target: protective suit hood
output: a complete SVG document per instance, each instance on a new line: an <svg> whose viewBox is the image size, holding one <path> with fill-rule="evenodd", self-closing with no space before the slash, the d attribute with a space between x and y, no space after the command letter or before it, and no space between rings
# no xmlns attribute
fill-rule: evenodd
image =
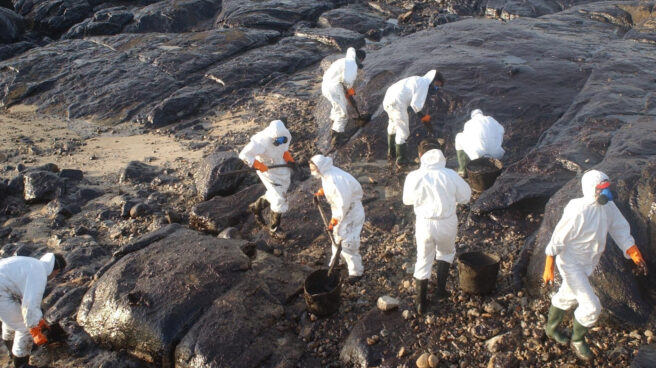
<svg viewBox="0 0 656 368"><path fill-rule="evenodd" d="M43 264L47 275L51 274L54 268L55 260L54 254L52 253L47 253L41 257L40 260Z"/></svg>
<svg viewBox="0 0 656 368"><path fill-rule="evenodd" d="M356 51L353 47L349 47L347 50L345 58L348 60L351 60L355 61L356 59Z"/></svg>
<svg viewBox="0 0 656 368"><path fill-rule="evenodd" d="M483 114L482 110L478 109L475 109L471 112L470 117L471 118L473 118L477 115L483 115Z"/></svg>
<svg viewBox="0 0 656 368"><path fill-rule="evenodd" d="M284 124L281 120L273 120L270 124L266 129L266 135L273 139L279 137L284 136L288 138L288 143L292 142L291 141L291 136L288 130Z"/></svg>
<svg viewBox="0 0 656 368"><path fill-rule="evenodd" d="M591 203L595 202L595 198L596 186L600 183L605 180L609 180L608 176L604 173L600 171L596 170L590 170L583 175L581 180L583 196L586 201Z"/></svg>
<svg viewBox="0 0 656 368"><path fill-rule="evenodd" d="M437 70L433 69L426 73L423 77L424 78L428 80L428 83L431 83L435 77Z"/></svg>
<svg viewBox="0 0 656 368"><path fill-rule="evenodd" d="M320 154L319 154L312 157L311 160L317 167L319 171L319 173L323 175L325 173L332 167L333 167L333 162L332 158L324 156Z"/></svg>
<svg viewBox="0 0 656 368"><path fill-rule="evenodd" d="M420 160L422 168L444 168L446 164L446 160L441 150L437 149L433 149L426 152L421 156Z"/></svg>

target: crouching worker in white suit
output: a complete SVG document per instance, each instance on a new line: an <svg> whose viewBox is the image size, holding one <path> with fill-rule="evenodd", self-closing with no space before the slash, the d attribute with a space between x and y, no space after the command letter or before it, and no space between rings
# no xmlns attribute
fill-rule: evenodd
<svg viewBox="0 0 656 368"><path fill-rule="evenodd" d="M334 166L331 158L321 155L315 155L311 159L309 164L312 176L321 179L322 186L315 194L315 201L321 196L325 196L327 201L330 205L332 214L328 229L333 231L335 242L342 244L341 256L347 263L350 283L356 282L361 278L364 269L359 251L360 245L360 235L365 219L364 209L361 202L363 192L360 183L350 174ZM333 244L331 262L335 256L337 249Z"/></svg>
<svg viewBox="0 0 656 368"><path fill-rule="evenodd" d="M291 170L288 166L269 169L269 165L294 164L295 162L288 150L291 142L291 135L281 120L273 120L268 127L252 136L249 143L245 146L239 154L239 158L245 162L248 166L257 169L257 174L266 188L266 194L248 206L259 224L264 225L262 213L266 206L270 206L271 214L269 231L273 236L285 238L285 234L279 229L282 214L289 210L286 195L291 182Z"/></svg>
<svg viewBox="0 0 656 368"><path fill-rule="evenodd" d="M65 268L66 262L60 254L47 253L39 259L29 257L17 256L7 258L0 260L0 319L2 323L2 338L13 359L14 367L19 368L29 367L28 363L33 341L38 345L43 345L48 341L41 330L49 328L42 318L41 303L48 279L52 279Z"/></svg>
<svg viewBox="0 0 656 368"><path fill-rule="evenodd" d="M463 132L457 134L455 138L455 145L459 167L458 172L461 176L464 176L466 166L468 162L485 156L489 156L500 160L506 153L502 147L504 132L503 126L496 121L493 117L484 115L480 109L474 109L471 114L471 119L464 124Z"/></svg>
<svg viewBox="0 0 656 368"><path fill-rule="evenodd" d="M428 282L434 260L438 260L436 298L441 299L447 298L446 283L450 265L453 261L455 256L455 243L458 221L456 214L456 203L468 203L471 195L471 190L468 184L454 171L445 167L446 160L442 152L433 144L424 141L419 145L420 168L409 173L406 178L403 191L403 204L414 206L416 221L415 235L417 246L417 260L415 266L414 276L416 284L416 302L418 314L424 314L427 309L427 299L426 294Z"/></svg>
<svg viewBox="0 0 656 368"><path fill-rule="evenodd" d="M578 304L574 312L571 346L578 357L583 360L590 360L593 356L584 339L587 330L596 323L601 311L601 304L588 279L595 268L605 248L607 237L609 233L626 258L631 258L643 274L647 273L646 264L631 235L629 225L613 201L613 194L610 190L609 178L603 172L592 170L585 173L582 178L583 197L571 200L565 208L561 217L554 230L550 241L545 250L547 256L543 277L545 284L554 279L554 259L562 278L562 283L557 293L552 297L545 332L548 337L560 344L567 344L568 339L557 329L563 318L565 312Z"/></svg>

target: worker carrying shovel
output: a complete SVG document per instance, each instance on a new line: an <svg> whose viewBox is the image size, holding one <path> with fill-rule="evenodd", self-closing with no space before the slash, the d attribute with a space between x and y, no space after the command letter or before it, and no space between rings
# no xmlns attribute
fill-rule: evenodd
<svg viewBox="0 0 656 368"><path fill-rule="evenodd" d="M330 205L332 214L328 229L333 231L335 243L341 243L342 248L341 257L347 262L349 277L348 282L353 284L361 278L364 270L361 257L359 253L360 243L360 235L365 219L365 215L361 200L363 193L360 183L350 174L334 166L332 158L321 155L316 155L311 158L309 165L312 177L321 179L322 186L315 194L314 199L317 204L320 197L324 196ZM337 252L337 247L333 243L332 250L331 265Z"/></svg>
<svg viewBox="0 0 656 368"><path fill-rule="evenodd" d="M65 269L66 263L62 255L47 253L39 259L29 257L15 256L0 260L0 319L2 323L2 339L9 352L15 368L29 368L29 356L32 349L32 344L41 345L46 344L48 340L44 334L49 327L43 318L41 304L47 281L54 278Z"/></svg>
<svg viewBox="0 0 656 368"><path fill-rule="evenodd" d="M383 107L389 118L387 130L388 138L388 151L387 156L388 160L392 160L396 155L396 163L399 168L410 163L406 156L406 142L410 135L410 126L409 117L407 109L411 107L427 130L433 134L433 129L431 125L431 116L423 112L425 103L428 95L436 94L440 88L444 86L444 77L436 70L431 70L423 76L413 76L402 79L398 81L388 88L383 99Z"/></svg>
<svg viewBox="0 0 656 368"><path fill-rule="evenodd" d="M354 99L355 91L353 86L357 77L358 69L362 68L366 54L364 50L357 50L351 47L347 49L345 57L339 59L332 63L323 75L322 86L322 94L331 104L331 108L330 119L332 120L331 135L331 150L334 150L344 139L345 130L348 120L347 104L351 104L358 114L358 120L363 119L358 110Z"/></svg>
<svg viewBox="0 0 656 368"><path fill-rule="evenodd" d="M589 329L596 323L601 311L601 304L588 279L597 265L606 245L607 236L609 233L626 258L631 258L642 274L647 275L646 264L630 233L630 226L613 201L615 196L611 190L608 176L600 171L592 170L585 173L581 180L583 197L572 199L565 208L562 216L554 230L550 241L545 250L546 260L543 278L545 285L554 280L554 259L562 278L562 283L558 291L552 298L545 330L547 336L558 343L564 345L568 343L568 338L558 330L566 311L578 304L574 312L573 327L570 345L577 356L586 362L593 358L593 354L585 342L585 336Z"/></svg>
<svg viewBox="0 0 656 368"><path fill-rule="evenodd" d="M293 165L295 161L289 152L289 146L291 142L291 134L281 120L273 120L268 127L252 136L249 143L239 152L239 158L249 166L257 170L257 174L266 188L266 193L249 206L249 210L253 213L257 222L264 227L265 222L261 211L270 205L270 219L269 230L272 236L279 238L285 238L285 234L280 228L281 217L288 209L288 204L286 196L291 180L291 170L289 166L278 167L269 169L270 166L288 164Z"/></svg>

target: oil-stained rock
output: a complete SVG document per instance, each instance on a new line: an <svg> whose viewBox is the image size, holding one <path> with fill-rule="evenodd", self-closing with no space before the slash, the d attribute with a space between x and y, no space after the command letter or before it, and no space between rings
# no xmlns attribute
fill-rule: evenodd
<svg viewBox="0 0 656 368"><path fill-rule="evenodd" d="M238 157L236 153L231 151L225 151L221 152L215 152L204 158L200 165L198 170L194 175L196 187L199 195L203 200L207 200L216 195L223 196L227 196L233 194L240 186L247 174L245 173L230 175L218 175L220 174L242 169L245 167L243 163Z"/></svg>
<svg viewBox="0 0 656 368"><path fill-rule="evenodd" d="M249 204L265 193L265 189L263 185L259 184L244 189L232 195L225 197L216 196L209 200L198 204L192 208L189 221L191 227L199 230L208 232L213 234L217 234L226 227L235 226L245 220L250 214L247 208Z"/></svg>

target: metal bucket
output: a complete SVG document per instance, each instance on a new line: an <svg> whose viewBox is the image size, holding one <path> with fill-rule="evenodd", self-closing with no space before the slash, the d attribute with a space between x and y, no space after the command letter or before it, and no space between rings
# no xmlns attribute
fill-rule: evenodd
<svg viewBox="0 0 656 368"><path fill-rule="evenodd" d="M490 293L494 289L499 269L500 258L494 254L477 251L464 253L459 256L458 268L459 274L459 281L461 290L468 293L481 295Z"/></svg>
<svg viewBox="0 0 656 368"><path fill-rule="evenodd" d="M332 276L328 278L328 269L320 269L311 273L306 279L304 285L304 297L308 312L312 313L318 316L326 316L335 312L339 309L341 292L339 272L334 272Z"/></svg>
<svg viewBox="0 0 656 368"><path fill-rule="evenodd" d="M489 157L483 157L476 159L469 162L466 167L467 175L471 188L476 191L481 192L487 189L493 185L496 179L501 173L503 166L501 162L497 159Z"/></svg>

